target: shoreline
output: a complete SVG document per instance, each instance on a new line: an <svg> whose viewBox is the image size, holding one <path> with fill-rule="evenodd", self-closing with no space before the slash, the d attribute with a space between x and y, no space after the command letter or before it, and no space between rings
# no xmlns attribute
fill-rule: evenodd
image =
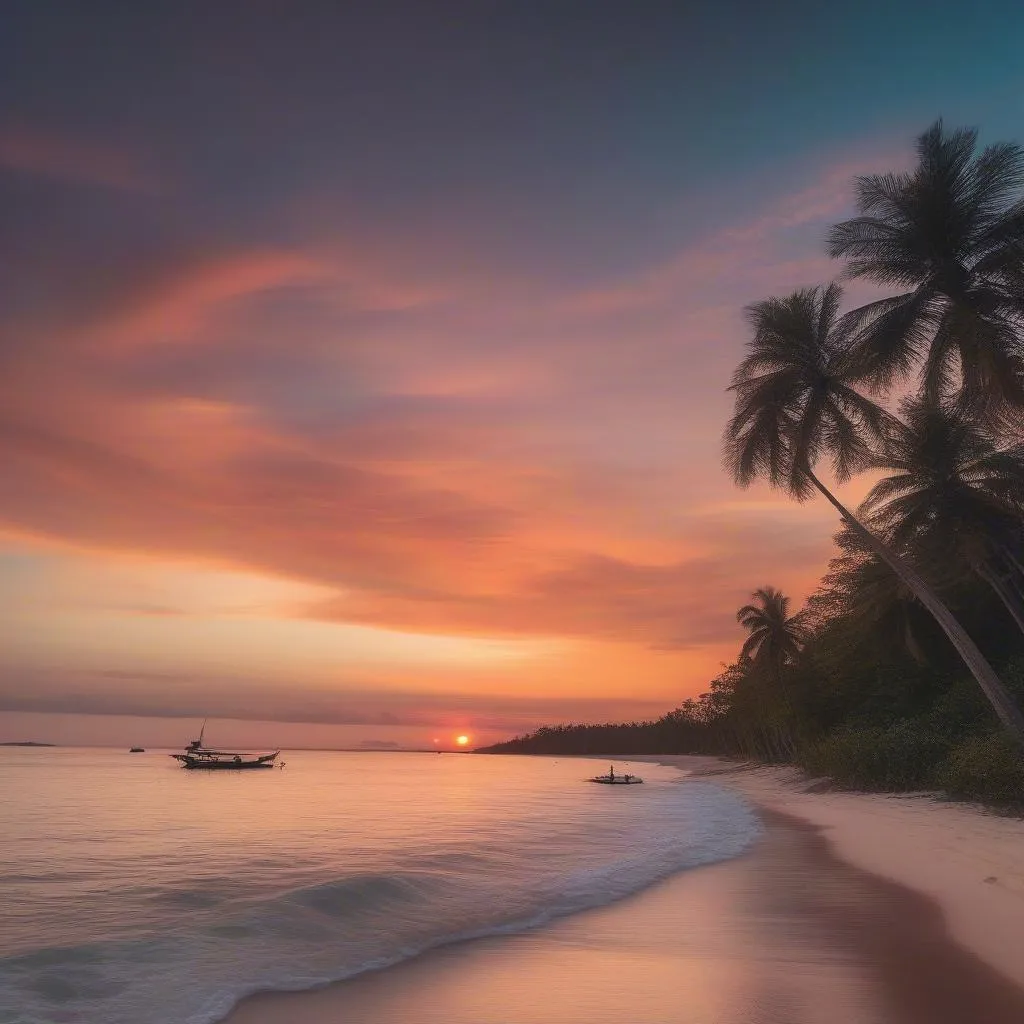
<svg viewBox="0 0 1024 1024"><path fill-rule="evenodd" d="M847 863L931 898L941 907L954 938L1024 989L1024 866L1024 819L1003 816L975 805L938 799L934 793L878 794L823 788L823 781L810 778L797 768L754 765L727 761L715 757L638 755L634 760L671 766L692 777L718 782L742 794L753 806L791 815L823 830L837 856Z"/></svg>
<svg viewBox="0 0 1024 1024"><path fill-rule="evenodd" d="M1020 1024L1024 1013L1024 885L1024 823L925 798L814 792L815 785L795 770L744 766L714 758L634 755L630 763L657 762L737 791L754 805L766 829L760 840L738 858L682 872L626 898L522 933L471 940L442 947L393 966L304 992L263 992L240 1001L223 1024L324 1024L415 1019L420 1024L657 1024L671 1020L755 1024L889 1024ZM524 995L530 988L545 993L540 1007Z"/></svg>

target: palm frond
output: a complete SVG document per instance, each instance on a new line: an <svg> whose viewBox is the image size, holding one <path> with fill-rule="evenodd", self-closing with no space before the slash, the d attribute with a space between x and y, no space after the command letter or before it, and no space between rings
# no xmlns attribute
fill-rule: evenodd
<svg viewBox="0 0 1024 1024"><path fill-rule="evenodd" d="M744 359L734 373L730 387L735 394L734 413L723 438L724 462L736 482L743 487L760 477L801 501L814 494L813 467L828 456L843 479L870 460L872 439L886 429L888 414L853 387L854 376L840 325L841 288L836 284L799 290L783 297L774 297L751 304L746 311L752 334Z"/></svg>
<svg viewBox="0 0 1024 1024"><path fill-rule="evenodd" d="M875 484L861 504L867 523L898 550L912 549L929 564L942 564L944 572L954 571L956 564L973 565L980 559L989 559L997 546L1016 532L1024 521L1024 442L1003 442L956 406L938 402L925 396L905 400L901 405L902 425L890 434L876 456L875 466L891 471Z"/></svg>
<svg viewBox="0 0 1024 1024"><path fill-rule="evenodd" d="M845 326L850 332L851 340L847 357L856 376L878 388L888 389L909 377L928 348L934 335L942 304L929 289L919 287L913 291L867 308L852 311Z"/></svg>
<svg viewBox="0 0 1024 1024"><path fill-rule="evenodd" d="M998 143L986 148L975 161L971 173L971 204L979 236L1001 221L1005 214L1008 203L1012 203L1024 184L1024 151L1018 144Z"/></svg>
<svg viewBox="0 0 1024 1024"><path fill-rule="evenodd" d="M966 408L993 421L1024 428L1024 147L1001 142L977 152L977 132L972 129L947 130L939 120L917 139L917 166L910 172L862 176L854 181L859 215L834 226L828 238L828 254L846 262L845 276L864 278L903 289L903 294L871 303L843 316L840 327L849 341L849 356L860 378L874 388L888 389L905 381L920 368L925 393L932 402L957 395Z"/></svg>

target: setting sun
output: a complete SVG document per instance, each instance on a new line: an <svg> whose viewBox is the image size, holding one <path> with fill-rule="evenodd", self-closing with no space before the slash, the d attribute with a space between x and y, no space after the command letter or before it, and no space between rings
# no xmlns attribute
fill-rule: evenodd
<svg viewBox="0 0 1024 1024"><path fill-rule="evenodd" d="M460 746L464 746L468 745L470 738L466 735L461 735L456 738L456 743Z"/></svg>

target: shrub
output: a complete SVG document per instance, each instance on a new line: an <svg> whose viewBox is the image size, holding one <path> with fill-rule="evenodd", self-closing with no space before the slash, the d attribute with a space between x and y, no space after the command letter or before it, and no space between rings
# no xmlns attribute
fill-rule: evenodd
<svg viewBox="0 0 1024 1024"><path fill-rule="evenodd" d="M901 720L886 726L869 726L838 730L802 749L798 756L798 763L810 773L828 777L842 787L879 791L895 791L929 787L935 784L936 768L946 760L951 745L948 739L919 720Z"/></svg>
<svg viewBox="0 0 1024 1024"><path fill-rule="evenodd" d="M973 678L961 676L951 683L937 698L924 717L929 725L936 733L949 736L952 744L971 734L990 731L998 721L991 707Z"/></svg>
<svg viewBox="0 0 1024 1024"><path fill-rule="evenodd" d="M1024 805L1024 755L1009 736L1000 731L986 735L971 737L955 747L937 774L937 781L951 796L977 800L996 805Z"/></svg>
<svg viewBox="0 0 1024 1024"><path fill-rule="evenodd" d="M1015 698L1018 705L1024 707L1024 655L1012 658L1001 666L999 673L1000 677L1011 694Z"/></svg>

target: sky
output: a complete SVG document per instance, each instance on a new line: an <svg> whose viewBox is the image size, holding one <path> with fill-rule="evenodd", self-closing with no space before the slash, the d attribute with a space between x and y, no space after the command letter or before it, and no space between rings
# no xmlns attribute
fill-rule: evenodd
<svg viewBox="0 0 1024 1024"><path fill-rule="evenodd" d="M827 226L849 214L853 175L909 166L914 137L936 118L979 127L985 139L1018 138L1024 112L1024 5L933 2L791 3L516 2L83 4L7 2L0 42L0 730L0 737L69 743L184 744L208 715L218 741L317 746L448 746L459 733L485 743L548 723L654 717L703 690L741 643L734 612L758 585L781 586L801 604L824 570L837 524L828 507L734 486L719 465L729 377L744 350L744 304L838 276L822 249Z"/></svg>

